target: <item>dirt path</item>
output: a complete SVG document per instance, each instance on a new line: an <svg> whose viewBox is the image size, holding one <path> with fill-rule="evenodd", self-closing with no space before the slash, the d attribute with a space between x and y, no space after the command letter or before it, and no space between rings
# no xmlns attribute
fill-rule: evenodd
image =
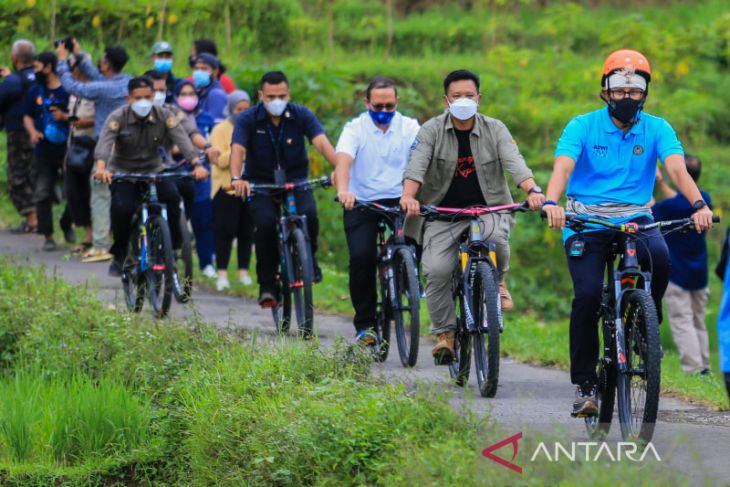
<svg viewBox="0 0 730 487"><path fill-rule="evenodd" d="M447 368L434 366L430 354L431 340L422 339L418 366L411 370L404 370L394 352L383 365L374 365L375 373L383 373L390 381L425 382L453 393L452 401L455 407L470 407L482 414L487 413L511 435L522 431L526 438L537 432L559 435L563 442L588 441L582 421L571 419L569 412L574 390L565 371L531 366L505 359L501 368L500 385L496 398L487 400L480 398L472 375L469 392L458 389L449 382ZM714 412L670 397L661 397L660 414L653 443L664 464L689 474L694 483L706 482L713 485L730 485L730 414ZM123 301L120 281L106 275L107 264L82 264L62 251L47 253L40 252L42 240L38 237L16 236L2 230L0 234L0 253L20 256L34 263L47 264L50 273L54 270L71 283L91 282L98 290L99 299L112 305L119 305ZM230 324L266 334L274 333L270 312L259 308L253 300L200 291L194 293L194 308L208 321L221 325ZM353 330L350 319L318 313L315 321L323 344L330 344L338 334L352 338ZM523 450L516 461L528 473L531 453ZM619 425L614 417L614 425L609 436L610 441L620 441ZM193 311L173 303L174 314L183 316ZM495 463L495 468L503 468Z"/></svg>

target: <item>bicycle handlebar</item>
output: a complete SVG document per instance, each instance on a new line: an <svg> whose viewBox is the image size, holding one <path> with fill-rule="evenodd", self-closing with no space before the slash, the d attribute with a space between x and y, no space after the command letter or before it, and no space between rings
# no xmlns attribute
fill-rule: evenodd
<svg viewBox="0 0 730 487"><path fill-rule="evenodd" d="M323 176L319 178L315 178L295 183L293 182L288 182L282 185L266 183L249 183L249 187L252 195L257 190L264 190L274 192L283 192L294 191L298 189L310 189L313 187L321 187L325 189L332 186L331 180L329 176ZM234 190L232 184L222 186L223 191L229 192Z"/></svg>
<svg viewBox="0 0 730 487"><path fill-rule="evenodd" d="M522 202L490 207L480 206L476 206L464 208L456 208L440 207L428 205L422 205L420 215L425 217L429 220L435 220L439 219L448 220L452 220L469 219L488 214L499 213L505 213L524 212L529 211L529 206L527 202Z"/></svg>
<svg viewBox="0 0 730 487"><path fill-rule="evenodd" d="M112 181L118 181L149 182L153 182L162 180L177 179L184 179L193 178L192 173L182 172L174 172L152 173L118 172L112 174Z"/></svg>
<svg viewBox="0 0 730 487"><path fill-rule="evenodd" d="M695 225L694 221L690 218L686 218L671 220L656 221L648 224L640 225L634 222L629 222L618 224L605 221L598 218L583 217L573 213L566 213L566 227L570 228L575 231L583 230L587 224L593 224L602 226L608 229L624 233L632 234L657 228L661 229L668 228L673 228L680 229L689 228ZM720 216L713 216L712 221L716 223L720 222Z"/></svg>

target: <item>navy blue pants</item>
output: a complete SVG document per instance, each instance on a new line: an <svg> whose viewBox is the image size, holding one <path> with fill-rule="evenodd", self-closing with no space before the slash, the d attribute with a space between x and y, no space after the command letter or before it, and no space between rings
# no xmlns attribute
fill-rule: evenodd
<svg viewBox="0 0 730 487"><path fill-rule="evenodd" d="M611 243L624 237L620 234L608 231L594 231L572 236L566 242L565 248L570 274L573 282L574 296L570 320L570 338L571 380L573 384L581 384L586 381L595 383L597 379L596 370L599 354L598 321L607 259L611 250ZM669 280L670 259L667 246L659 230L655 229L640 237L637 243L637 251L642 271L652 271L652 295L661 321L661 302ZM568 252L571 242L577 238L581 238L586 242L583 256L579 258L570 258ZM648 218L636 219L636 223L643 224L651 222Z"/></svg>
<svg viewBox="0 0 730 487"><path fill-rule="evenodd" d="M213 263L213 257L215 250L215 244L213 218L213 201L209 198L200 200L194 202L192 206L191 222L195 239L195 246L201 270Z"/></svg>

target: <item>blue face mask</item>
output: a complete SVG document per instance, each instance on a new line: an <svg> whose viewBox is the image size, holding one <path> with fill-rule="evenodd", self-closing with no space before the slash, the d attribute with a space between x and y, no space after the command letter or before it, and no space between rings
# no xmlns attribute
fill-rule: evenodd
<svg viewBox="0 0 730 487"><path fill-rule="evenodd" d="M154 70L159 73L165 73L170 72L173 64L173 59L163 59L159 58L154 60Z"/></svg>
<svg viewBox="0 0 730 487"><path fill-rule="evenodd" d="M203 88L209 85L211 80L211 76L210 73L204 70L194 70L192 75L195 85L201 88Z"/></svg>
<svg viewBox="0 0 730 487"><path fill-rule="evenodd" d="M367 110L371 118L376 125L382 125L380 126L388 125L392 120L395 115L395 111L391 112L387 111L379 111Z"/></svg>

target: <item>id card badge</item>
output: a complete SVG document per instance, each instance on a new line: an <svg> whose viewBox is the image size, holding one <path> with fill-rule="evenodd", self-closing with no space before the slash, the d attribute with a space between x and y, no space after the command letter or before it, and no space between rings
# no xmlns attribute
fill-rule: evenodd
<svg viewBox="0 0 730 487"><path fill-rule="evenodd" d="M280 167L278 167L274 172L274 181L276 185L283 186L286 182L286 175L284 169Z"/></svg>
<svg viewBox="0 0 730 487"><path fill-rule="evenodd" d="M569 250L569 254L570 258L576 258L574 259L580 258L584 255L585 247L585 243L583 239L577 238L571 242Z"/></svg>

